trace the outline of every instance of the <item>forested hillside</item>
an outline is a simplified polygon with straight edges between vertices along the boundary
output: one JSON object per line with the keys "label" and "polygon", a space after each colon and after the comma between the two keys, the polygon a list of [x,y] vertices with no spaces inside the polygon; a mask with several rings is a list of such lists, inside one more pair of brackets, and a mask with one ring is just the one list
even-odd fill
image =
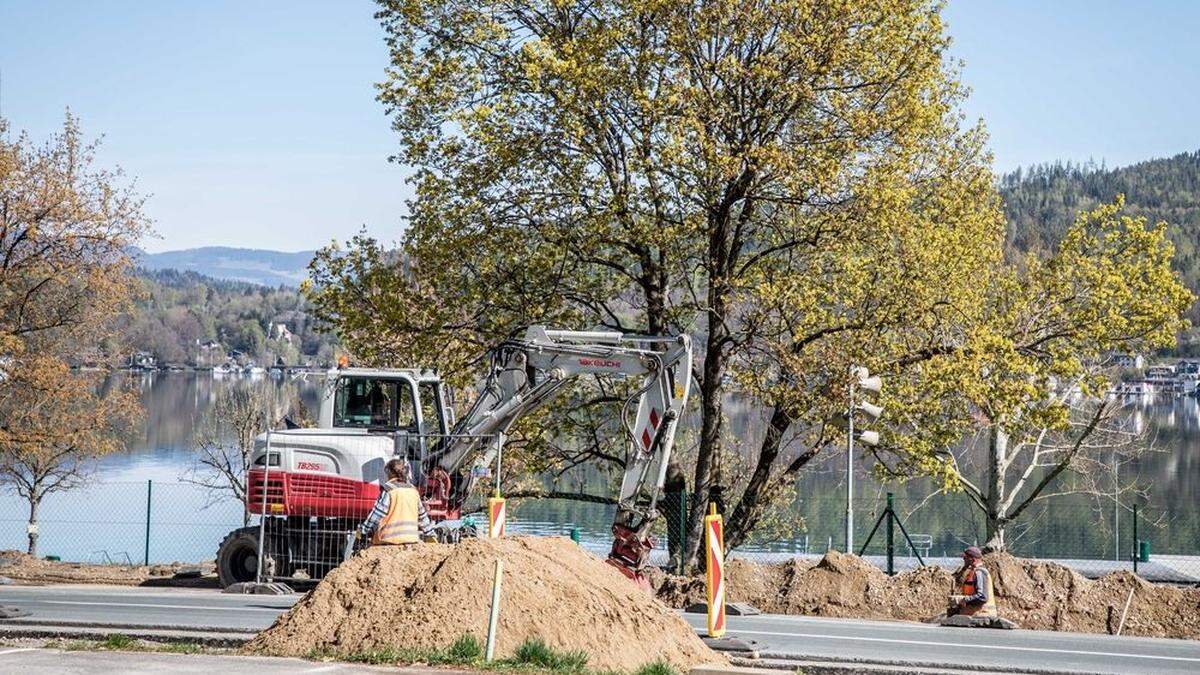
{"label": "forested hillside", "polygon": [[[243,353],[244,359],[262,365],[272,365],[279,359],[290,365],[312,361],[330,361],[334,339],[331,335],[317,332],[305,310],[305,301],[297,289],[283,286],[274,288],[250,283],[214,279],[196,273],[173,270],[139,270],[139,276],[144,285],[145,293],[128,325],[125,342],[131,350],[150,352],[160,364],[189,364],[212,365],[223,362],[231,350]],[[286,332],[272,327],[279,324],[286,326]]]}
{"label": "forested hillside", "polygon": [[[1001,178],[1000,186],[1014,247],[1023,251],[1044,251],[1054,246],[1080,210],[1086,210],[1124,193],[1128,212],[1135,215],[1144,215],[1151,223],[1161,220],[1168,223],[1170,236],[1176,247],[1175,265],[1192,291],[1200,290],[1200,150],[1114,169],[1088,164],[1046,164],[1016,171]],[[1200,354],[1200,330],[1193,328],[1181,341],[1178,353],[1190,355]],[[1200,324],[1200,308],[1193,306],[1188,315],[1194,324]]]}
{"label": "forested hillside", "polygon": [[210,278],[246,282],[273,287],[278,286],[297,287],[307,275],[307,267],[315,251],[286,252],[255,249],[212,246],[154,253],[138,250],[134,253],[139,267],[148,271],[173,270],[196,272]]}

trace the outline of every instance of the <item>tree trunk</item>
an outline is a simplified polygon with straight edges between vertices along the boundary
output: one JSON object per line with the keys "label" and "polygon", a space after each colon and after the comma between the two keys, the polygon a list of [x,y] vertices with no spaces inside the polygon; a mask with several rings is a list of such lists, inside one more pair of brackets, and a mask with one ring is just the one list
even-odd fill
{"label": "tree trunk", "polygon": [[28,547],[27,552],[30,556],[37,557],[37,551],[38,533],[36,529],[38,522],[38,511],[40,503],[40,495],[35,496],[31,496],[29,500],[28,541]]}
{"label": "tree trunk", "polygon": [[1005,550],[1004,531],[1007,520],[1007,514],[1003,513],[1006,494],[1006,472],[1008,465],[1008,453],[1009,437],[1002,424],[998,423],[992,427],[989,436],[989,479],[985,497],[986,515],[986,550],[1001,551]]}
{"label": "tree trunk", "polygon": [[984,547],[985,551],[1004,551],[1006,547],[1004,536],[1007,519],[995,516],[990,512],[986,518],[986,541]]}
{"label": "tree trunk", "polygon": [[693,497],[690,506],[687,541],[689,549],[685,552],[686,568],[695,561],[703,539],[703,520],[708,508],[713,480],[713,470],[718,462],[722,439],[724,378],[728,359],[726,344],[729,336],[724,321],[726,313],[725,290],[720,282],[713,280],[709,285],[710,310],[701,391],[702,426],[693,485]]}

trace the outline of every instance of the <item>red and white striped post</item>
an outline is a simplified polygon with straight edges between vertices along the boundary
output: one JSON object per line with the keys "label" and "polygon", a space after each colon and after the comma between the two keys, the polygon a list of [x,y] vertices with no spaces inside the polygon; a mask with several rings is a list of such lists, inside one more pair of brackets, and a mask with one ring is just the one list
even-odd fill
{"label": "red and white striped post", "polygon": [[726,626],[725,589],[723,573],[723,520],[721,515],[717,513],[715,504],[710,504],[709,514],[705,518],[705,533],[707,556],[707,562],[708,636],[718,638],[724,635]]}
{"label": "red and white striped post", "polygon": [[504,535],[506,520],[506,501],[497,491],[496,496],[489,498],[488,503],[489,522],[488,533],[489,538],[496,538]]}

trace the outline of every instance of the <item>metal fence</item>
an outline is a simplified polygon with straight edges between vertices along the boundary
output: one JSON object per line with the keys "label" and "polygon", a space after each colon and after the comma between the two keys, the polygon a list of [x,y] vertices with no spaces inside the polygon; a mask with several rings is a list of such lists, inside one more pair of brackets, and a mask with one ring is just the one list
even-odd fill
{"label": "metal fence", "polygon": [[[40,505],[37,526],[37,555],[78,562],[134,564],[207,561],[215,558],[217,548],[225,535],[243,524],[244,506],[229,493],[215,492],[190,483],[147,480],[143,482],[98,482],[68,492],[50,493]],[[13,493],[0,493],[0,549],[26,551],[28,543],[28,504]]]}
{"label": "metal fence", "polygon": [[[126,564],[213,561],[223,540],[240,527],[261,527],[258,515],[247,515],[243,504],[232,496],[187,482],[98,482],[70,492],[49,495],[41,505],[38,526],[38,554],[68,561]],[[1060,561],[1091,577],[1119,569],[1135,569],[1149,580],[1182,583],[1200,583],[1200,541],[1195,536],[1196,526],[1168,511],[1146,507],[1134,519],[1132,509],[1048,500],[1008,529],[1008,547],[1017,556]],[[926,563],[954,567],[964,546],[984,543],[986,529],[978,510],[958,496],[945,496],[923,501],[895,499],[895,511],[912,543],[895,527],[892,547],[897,571],[917,566],[919,557]],[[734,557],[770,564],[796,557],[817,558],[830,548],[843,550],[845,502],[839,495],[803,497],[730,554]],[[509,506],[509,532],[569,536],[599,555],[607,554],[614,505],[558,499],[516,501]],[[282,520],[287,536],[317,538],[292,550],[323,551],[321,557],[286,556],[277,550],[274,573],[279,577],[318,576],[341,560],[347,530],[359,522],[360,504],[341,513]],[[664,494],[654,533],[656,545],[651,564],[672,568],[671,543],[687,548],[685,514],[692,505],[687,494]],[[855,552],[886,568],[887,543],[883,526],[868,543],[867,536],[887,504],[883,497],[855,499]],[[27,506],[17,495],[0,492],[0,549],[26,550]],[[322,518],[341,518],[335,528]],[[480,529],[486,529],[486,518],[478,514]]]}

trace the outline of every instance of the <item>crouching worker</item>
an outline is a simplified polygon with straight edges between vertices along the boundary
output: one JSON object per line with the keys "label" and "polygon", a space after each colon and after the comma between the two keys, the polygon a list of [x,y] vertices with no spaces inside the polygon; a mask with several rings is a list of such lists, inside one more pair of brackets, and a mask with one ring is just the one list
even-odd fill
{"label": "crouching worker", "polygon": [[993,585],[990,574],[982,565],[982,552],[978,547],[970,546],[963,553],[964,566],[956,576],[957,582],[956,594],[951,595],[947,615],[952,616],[959,615],[984,618],[997,618],[998,614]]}
{"label": "crouching worker", "polygon": [[400,458],[392,458],[385,466],[386,482],[371,512],[358,529],[359,538],[369,538],[371,545],[406,545],[433,538],[431,522],[417,490],[410,482],[410,465]]}

